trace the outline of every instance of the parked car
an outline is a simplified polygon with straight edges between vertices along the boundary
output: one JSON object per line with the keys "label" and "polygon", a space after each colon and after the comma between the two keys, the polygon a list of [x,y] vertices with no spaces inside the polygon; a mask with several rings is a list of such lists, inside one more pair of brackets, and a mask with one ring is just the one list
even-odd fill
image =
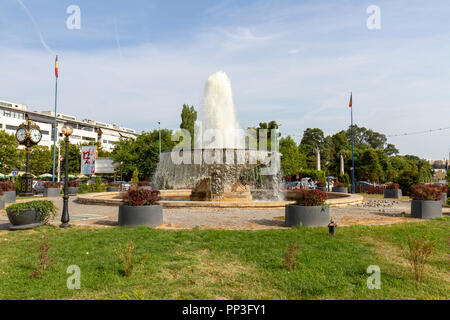
{"label": "parked car", "polygon": [[354,185],[359,186],[366,186],[368,187],[375,186],[369,182],[365,181],[359,181],[354,183],[356,184]]}
{"label": "parked car", "polygon": [[36,182],[33,187],[33,190],[35,194],[39,194],[42,193],[42,194],[44,193],[45,185],[45,181],[36,181]]}
{"label": "parked car", "polygon": [[124,181],[116,181],[116,185],[117,183],[123,191],[128,191],[131,186],[131,183]]}

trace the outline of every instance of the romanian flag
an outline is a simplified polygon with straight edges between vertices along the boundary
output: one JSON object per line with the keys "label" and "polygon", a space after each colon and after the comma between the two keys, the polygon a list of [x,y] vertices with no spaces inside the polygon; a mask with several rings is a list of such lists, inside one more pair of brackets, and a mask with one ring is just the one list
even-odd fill
{"label": "romanian flag", "polygon": [[56,56],[55,63],[55,75],[57,79],[58,77],[58,56]]}
{"label": "romanian flag", "polygon": [[352,92],[351,95],[349,105],[350,109],[352,106]]}

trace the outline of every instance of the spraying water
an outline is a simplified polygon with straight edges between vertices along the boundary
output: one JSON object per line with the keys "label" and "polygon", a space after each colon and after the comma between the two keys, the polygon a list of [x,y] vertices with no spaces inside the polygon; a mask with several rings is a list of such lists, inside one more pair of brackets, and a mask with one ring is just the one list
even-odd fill
{"label": "spraying water", "polygon": [[236,112],[234,104],[230,80],[224,71],[220,71],[211,75],[206,82],[203,101],[200,116],[200,124],[203,134],[196,137],[196,146],[203,148],[244,148],[245,144],[243,138],[240,134],[240,127],[236,117]]}

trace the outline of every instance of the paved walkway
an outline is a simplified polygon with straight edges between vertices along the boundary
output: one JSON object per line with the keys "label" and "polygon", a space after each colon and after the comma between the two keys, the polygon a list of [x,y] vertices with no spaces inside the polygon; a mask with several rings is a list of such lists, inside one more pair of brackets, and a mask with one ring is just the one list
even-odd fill
{"label": "paved walkway", "polygon": [[[178,208],[174,209],[166,208],[164,212],[164,224],[158,228],[169,229],[210,228],[215,229],[244,229],[249,230],[283,228],[284,208],[209,208]],[[379,225],[397,223],[408,221],[421,221],[410,217],[410,203],[406,202],[387,200],[368,200],[364,205],[331,208],[331,215],[339,226],[360,225]],[[69,206],[69,210],[72,224],[104,227],[117,225],[118,213],[118,207],[94,205],[77,204],[71,196]],[[0,210],[0,229],[7,229],[9,224],[4,210]],[[50,198],[58,208],[58,212],[62,212],[62,198]],[[54,219],[54,224],[59,224],[60,216]],[[444,213],[449,214],[450,208],[443,208]]]}

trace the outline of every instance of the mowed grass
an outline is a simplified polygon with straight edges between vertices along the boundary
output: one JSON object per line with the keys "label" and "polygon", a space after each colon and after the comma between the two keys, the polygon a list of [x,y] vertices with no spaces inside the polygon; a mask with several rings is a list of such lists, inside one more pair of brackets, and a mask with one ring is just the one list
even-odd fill
{"label": "mowed grass", "polygon": [[[77,227],[63,230],[56,227],[41,227],[30,231],[0,232],[0,299],[118,299],[124,292],[133,297],[132,291],[137,289],[144,293],[147,299],[448,299],[450,291],[449,266],[449,245],[450,218],[441,218],[436,220],[386,226],[359,226],[338,228],[334,238],[329,235],[327,228],[309,228],[303,227],[286,230],[242,231],[212,230],[190,230],[176,231],[145,228],[104,228],[100,229]],[[415,237],[429,231],[429,237],[436,242],[436,250],[429,260],[424,281],[418,284],[410,271],[401,246],[407,246],[406,230]],[[131,277],[122,276],[113,250],[123,248],[129,240],[134,242],[137,256],[147,254],[144,265],[136,265]],[[54,268],[43,279],[33,279],[28,276],[35,268],[39,259],[38,245],[48,236],[51,248],[49,252],[54,261]],[[302,248],[295,258],[298,264],[294,271],[289,271],[282,266],[287,244],[291,241],[297,242]],[[69,265],[78,265],[81,270],[81,290],[67,290],[66,282],[69,275],[66,271]],[[366,272],[369,265],[378,265],[381,269],[381,289],[368,290],[366,283],[369,276]]]}

